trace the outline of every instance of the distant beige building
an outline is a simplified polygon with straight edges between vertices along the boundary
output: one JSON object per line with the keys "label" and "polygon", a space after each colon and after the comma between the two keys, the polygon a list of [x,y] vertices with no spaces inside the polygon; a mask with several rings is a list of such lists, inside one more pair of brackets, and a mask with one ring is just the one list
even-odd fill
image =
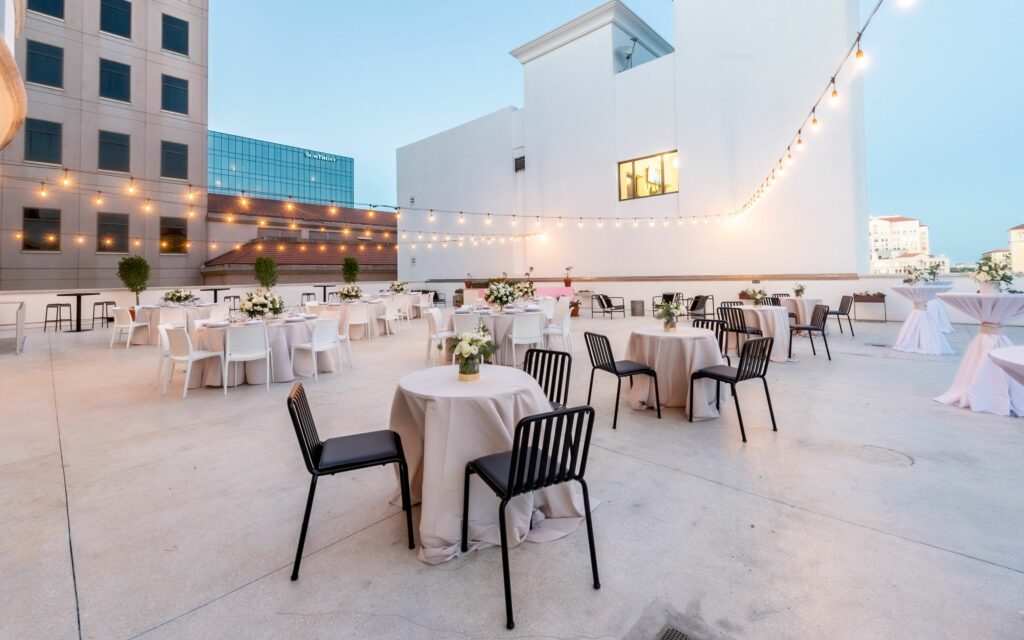
{"label": "distant beige building", "polygon": [[1012,270],[1016,273],[1024,273],[1024,224],[1009,229],[1009,242]]}
{"label": "distant beige building", "polygon": [[936,263],[940,264],[942,273],[948,273],[950,264],[946,256],[930,254],[929,229],[921,220],[900,216],[869,217],[870,270],[872,274],[895,274],[902,273],[913,267],[926,267]]}

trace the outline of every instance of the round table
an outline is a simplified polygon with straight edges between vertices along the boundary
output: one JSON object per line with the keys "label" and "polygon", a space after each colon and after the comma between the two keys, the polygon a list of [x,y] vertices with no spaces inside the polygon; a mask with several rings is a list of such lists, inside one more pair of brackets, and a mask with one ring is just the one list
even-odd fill
{"label": "round table", "polygon": [[[762,305],[745,305],[738,307],[744,312],[744,319],[748,327],[761,329],[763,337],[770,337],[774,338],[770,361],[784,363],[789,361],[788,354],[790,335],[789,311],[787,307]],[[730,336],[734,341],[736,336]]]}
{"label": "round table", "polygon": [[893,291],[913,303],[913,309],[904,322],[892,349],[905,352],[932,355],[949,355],[954,353],[940,328],[936,323],[934,315],[929,313],[927,307],[939,294],[948,291],[951,287],[928,285],[918,285],[914,286],[893,286]]}
{"label": "round table", "polygon": [[[543,311],[525,311],[510,313],[505,312],[499,313],[476,313],[480,320],[487,328],[496,346],[496,353],[491,359],[495,362],[505,362],[502,351],[506,344],[506,340],[511,332],[515,317],[520,316],[536,316],[543,315]],[[516,366],[521,366],[525,359],[525,352],[531,345],[517,345],[515,357]],[[453,322],[452,317],[456,314],[453,312],[448,315],[445,325],[448,330],[453,330]],[[450,360],[450,352],[446,357]]]}
{"label": "round table", "polygon": [[[632,330],[627,344],[626,359],[645,364],[657,372],[660,397],[664,407],[689,407],[689,384],[692,373],[703,368],[724,363],[715,334],[711,330],[679,326],[675,332],[667,332],[660,326],[651,326]],[[715,384],[713,380],[703,379],[696,381],[694,389],[695,399],[693,418],[717,418],[719,413],[715,406]],[[654,387],[649,376],[636,376],[627,396],[629,404],[633,409],[654,408],[656,401]]]}
{"label": "round table", "polygon": [[[938,299],[927,302],[926,310],[934,323],[942,333],[954,333],[955,329],[949,320],[944,305]],[[952,281],[935,281],[933,282],[923,283],[923,286],[941,287],[940,292],[947,292],[953,289]]]}
{"label": "round table", "polygon": [[142,344],[159,345],[159,333],[158,328],[161,308],[179,308],[184,309],[186,317],[186,330],[191,334],[196,330],[195,321],[208,319],[215,304],[199,304],[197,305],[145,305],[136,307],[136,321],[149,324],[149,331],[135,333],[132,340],[132,344]]}
{"label": "round table", "polygon": [[[480,457],[511,450],[515,426],[521,418],[550,411],[550,405],[538,383],[526,373],[510,367],[482,365],[480,379],[474,382],[458,381],[458,366],[431,367],[408,374],[399,381],[391,409],[390,428],[400,435],[407,462],[413,498],[421,503],[419,559],[430,564],[437,564],[456,557],[460,548],[465,464]],[[583,519],[582,503],[576,483],[566,483],[514,498],[506,510],[509,545],[513,546],[527,539],[538,542],[556,539],[573,532]],[[469,543],[475,547],[501,544],[498,523],[498,498],[478,477],[473,477],[469,510]],[[533,513],[539,509],[544,516]]]}
{"label": "round table", "polygon": [[998,348],[989,352],[989,358],[1013,380],[1024,385],[1024,346],[1011,346]]}
{"label": "round table", "polygon": [[938,298],[952,307],[980,321],[979,333],[968,346],[952,386],[935,400],[946,404],[999,415],[1022,414],[1016,408],[1024,409],[1024,390],[988,357],[993,350],[1014,345],[1003,333],[1002,326],[1024,313],[1024,295],[1012,294],[1001,294],[939,293]]}
{"label": "round table", "polygon": [[360,301],[322,304],[321,307],[332,307],[340,310],[348,308],[350,314],[352,307],[360,305],[365,306],[368,324],[364,325],[350,325],[349,332],[350,339],[356,339],[375,338],[380,335],[380,316],[385,313],[385,306],[383,301],[377,300],[372,301]]}
{"label": "round table", "polygon": [[[779,299],[782,307],[791,313],[795,314],[796,318],[793,324],[797,324],[806,325],[810,324],[815,306],[822,303],[822,299],[818,299],[799,297],[784,297]],[[826,330],[828,325],[826,324]]]}

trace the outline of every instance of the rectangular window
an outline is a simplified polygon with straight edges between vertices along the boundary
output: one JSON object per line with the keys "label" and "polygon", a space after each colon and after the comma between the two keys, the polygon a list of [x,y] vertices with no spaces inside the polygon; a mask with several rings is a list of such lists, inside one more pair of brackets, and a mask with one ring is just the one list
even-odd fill
{"label": "rectangular window", "polygon": [[130,135],[105,131],[100,130],[98,140],[98,169],[130,173]]}
{"label": "rectangular window", "polygon": [[29,0],[27,6],[30,11],[43,14],[60,19],[64,19],[64,0]]}
{"label": "rectangular window", "polygon": [[187,56],[189,53],[189,44],[188,40],[189,32],[189,23],[185,21],[163,13],[162,20],[162,49],[182,54]]}
{"label": "rectangular window", "polygon": [[126,102],[131,102],[131,69],[130,65],[100,58],[99,96]]}
{"label": "rectangular window", "polygon": [[162,95],[161,108],[164,110],[188,115],[188,97],[189,89],[187,80],[166,75],[162,75]]}
{"label": "rectangular window", "polygon": [[129,251],[129,214],[108,213],[100,212],[97,216],[97,252],[125,253]]}
{"label": "rectangular window", "polygon": [[25,160],[55,164],[62,164],[62,123],[27,118],[25,124]]}
{"label": "rectangular window", "polygon": [[625,200],[678,192],[678,155],[677,150],[660,154],[619,163],[619,200]]}
{"label": "rectangular window", "polygon": [[188,180],[188,146],[184,144],[162,141],[161,144],[161,177]]}
{"label": "rectangular window", "polygon": [[27,40],[26,81],[43,85],[59,88],[63,88],[63,64],[64,52],[62,48],[39,42]]}
{"label": "rectangular window", "polygon": [[164,254],[183,254],[187,253],[187,220],[184,218],[160,217],[160,252]]}
{"label": "rectangular window", "polygon": [[104,32],[120,36],[131,39],[131,27],[132,7],[130,2],[126,0],[101,0],[100,30]]}
{"label": "rectangular window", "polygon": [[24,208],[23,213],[22,236],[22,251],[60,251],[61,211],[54,209]]}

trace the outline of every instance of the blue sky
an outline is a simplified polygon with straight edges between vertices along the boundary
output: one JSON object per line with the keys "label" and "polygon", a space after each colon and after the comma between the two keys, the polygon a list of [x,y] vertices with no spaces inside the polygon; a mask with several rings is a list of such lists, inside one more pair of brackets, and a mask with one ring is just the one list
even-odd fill
{"label": "blue sky", "polygon": [[[351,156],[356,160],[356,199],[365,202],[394,202],[394,152],[395,148],[503,107],[522,104],[521,68],[507,51],[598,5],[601,0],[518,0],[514,2],[302,0],[300,10],[281,11],[281,2],[266,0],[212,0],[210,16],[210,128]],[[888,0],[863,42],[872,62],[865,77],[869,184],[872,215],[903,215],[922,218],[931,226],[933,251],[946,253],[955,261],[973,260],[983,251],[1007,245],[1005,230],[1024,221],[1024,90],[1020,69],[1024,56],[1024,40],[1016,31],[1024,22],[1024,0],[917,0],[911,10],[898,10],[895,0]],[[673,41],[673,3],[669,0],[627,0],[627,4],[667,39]],[[874,0],[861,0],[865,13]]]}

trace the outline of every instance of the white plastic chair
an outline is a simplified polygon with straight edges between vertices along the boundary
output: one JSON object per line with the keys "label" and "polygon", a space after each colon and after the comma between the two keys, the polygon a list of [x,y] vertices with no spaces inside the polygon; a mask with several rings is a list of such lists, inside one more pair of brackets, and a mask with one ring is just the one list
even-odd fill
{"label": "white plastic chair", "polygon": [[335,307],[338,313],[337,322],[337,331],[340,344],[344,344],[346,351],[350,367],[354,367],[350,337],[349,336],[349,310],[345,307]]}
{"label": "white plastic chair", "polygon": [[317,353],[334,350],[337,352],[339,369],[341,365],[341,351],[337,320],[329,318],[320,318],[315,321],[310,342],[292,345],[291,354],[291,359],[294,364],[296,350],[310,350],[313,363],[315,381],[318,381],[318,370]]}
{"label": "white plastic chair", "polygon": [[220,322],[228,319],[230,315],[230,306],[225,304],[218,304],[209,306],[209,314],[207,318],[203,319],[195,319],[193,322],[194,327],[200,327],[210,323]]}
{"label": "white plastic chair", "polygon": [[571,338],[571,318],[570,299],[567,297],[562,297],[558,301],[555,307],[553,322],[544,327],[545,344],[549,344],[551,336],[559,336],[563,344],[563,350],[571,354],[573,352]]}
{"label": "white plastic chair", "polygon": [[169,325],[182,328],[187,328],[187,317],[186,310],[181,307],[165,307],[159,309],[159,318],[158,325]]}
{"label": "white plastic chair", "polygon": [[158,325],[159,338],[158,353],[158,388],[162,388],[163,384],[166,366],[170,360],[171,353],[166,328],[168,325]]}
{"label": "white plastic chair", "polygon": [[432,307],[432,293],[428,293],[420,292],[418,295],[418,302],[413,305],[419,310],[419,314],[421,317],[426,315],[426,311]]}
{"label": "white plastic chair", "polygon": [[546,316],[540,312],[532,312],[530,313],[520,313],[514,317],[511,330],[507,336],[506,343],[510,346],[505,356],[506,365],[511,358],[511,366],[516,366],[516,359],[515,346],[520,345],[534,345],[539,347],[543,345],[545,339],[543,334],[546,323]]}
{"label": "white plastic chair", "polygon": [[222,368],[223,377],[224,395],[227,395],[228,369],[231,363],[235,363],[235,386],[238,385],[239,377],[237,371],[237,363],[262,360],[266,360],[266,386],[269,391],[272,374],[272,354],[270,349],[266,323],[260,323],[251,325],[233,326],[227,328],[226,333],[224,366]]}
{"label": "white plastic chair", "polygon": [[397,311],[400,318],[406,321],[407,326],[410,326],[411,320],[411,312],[413,297],[411,294],[396,294],[394,297],[397,304]]}
{"label": "white plastic chair", "polygon": [[542,298],[536,302],[541,311],[543,311],[548,321],[553,321],[556,312],[557,306],[560,301],[556,302],[555,298]]}
{"label": "white plastic chair", "polygon": [[445,341],[455,337],[455,331],[439,329],[442,325],[443,320],[441,312],[437,309],[427,309],[426,316],[428,327],[428,340],[426,352],[426,363],[430,366],[432,351],[437,344],[443,346]]}
{"label": "white plastic chair", "polygon": [[166,374],[162,376],[162,394],[166,395],[167,388],[174,374],[175,365],[185,363],[185,375],[183,383],[183,398],[187,397],[189,379],[191,374],[192,364],[197,361],[209,358],[218,358],[221,362],[222,371],[224,369],[224,353],[208,351],[194,351],[192,343],[185,328],[171,326],[167,324],[161,324],[159,327],[163,335],[166,335],[170,350],[167,364],[164,368]]}
{"label": "white plastic chair", "polygon": [[464,333],[475,331],[480,323],[480,315],[472,313],[462,313],[464,314],[452,313],[453,332],[457,336]]}
{"label": "white plastic chair", "polygon": [[123,333],[127,333],[127,338],[126,349],[131,346],[134,332],[136,328],[145,327],[148,333],[150,325],[144,322],[137,322],[133,320],[128,309],[115,307],[113,310],[114,314],[114,321],[110,344],[111,349],[117,339],[118,341]]}
{"label": "white plastic chair", "polygon": [[361,303],[345,304],[345,309],[348,314],[348,326],[355,325],[362,326],[365,328],[364,339],[368,339],[372,337],[370,328],[369,305]]}
{"label": "white plastic chair", "polygon": [[394,326],[399,326],[400,315],[398,315],[397,302],[393,297],[383,297],[384,312],[376,319],[384,321],[385,332],[389,335],[395,333]]}

